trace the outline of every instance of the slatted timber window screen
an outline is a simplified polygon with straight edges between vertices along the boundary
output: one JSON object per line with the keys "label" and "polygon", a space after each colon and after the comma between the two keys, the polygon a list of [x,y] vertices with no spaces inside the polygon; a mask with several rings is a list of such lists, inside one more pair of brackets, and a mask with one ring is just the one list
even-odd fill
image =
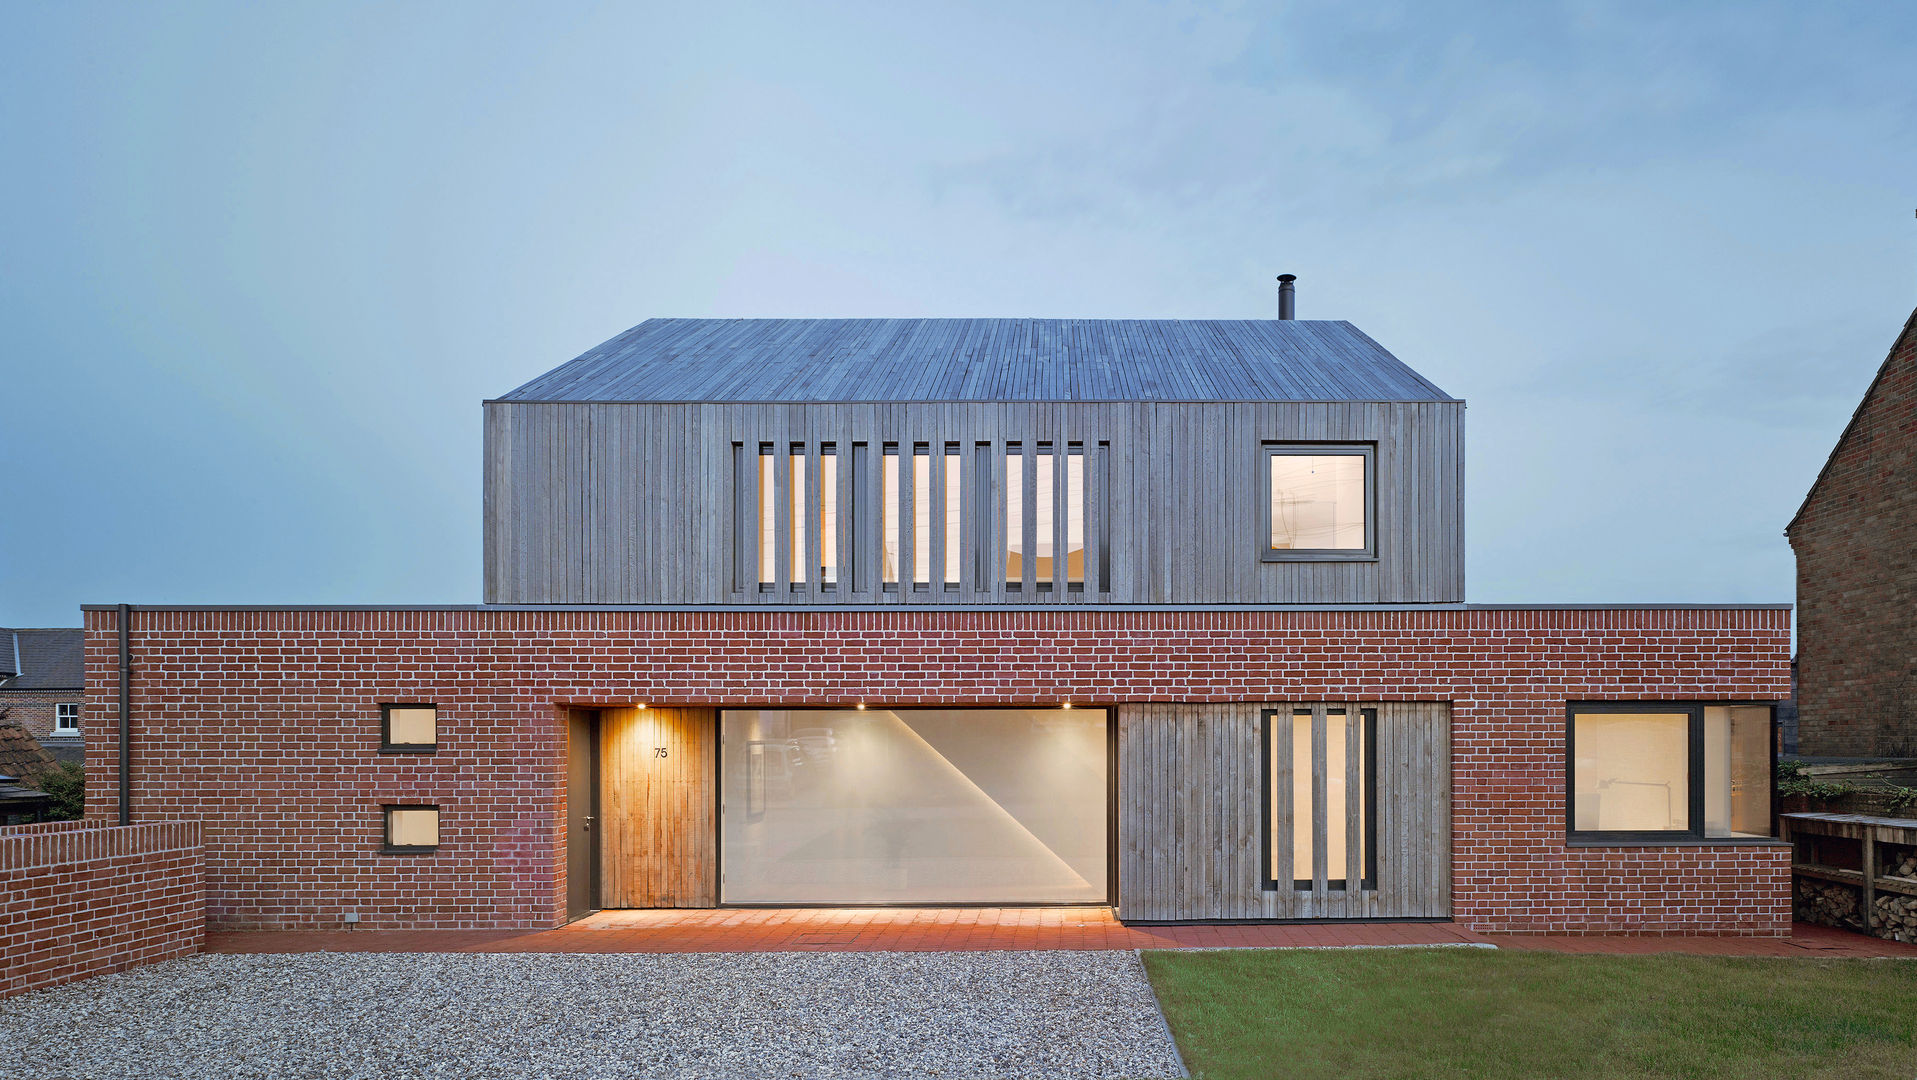
{"label": "slatted timber window screen", "polygon": [[732,442],[732,575],[734,591],[811,593],[867,590],[930,592],[1014,593],[1029,596],[1110,591],[1112,575],[1111,457],[1108,441],[882,442],[875,475],[867,442],[850,443],[849,459],[841,459],[839,442]]}
{"label": "slatted timber window screen", "polygon": [[1286,881],[1300,892],[1348,891],[1355,878],[1359,889],[1376,890],[1376,710],[1319,704],[1264,714],[1265,781],[1266,888],[1279,888]]}

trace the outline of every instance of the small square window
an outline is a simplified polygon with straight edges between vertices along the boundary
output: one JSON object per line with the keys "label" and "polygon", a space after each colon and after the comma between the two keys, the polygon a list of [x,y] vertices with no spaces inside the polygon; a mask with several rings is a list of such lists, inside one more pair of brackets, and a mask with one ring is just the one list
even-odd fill
{"label": "small square window", "polygon": [[76,702],[60,702],[55,705],[55,720],[53,730],[53,734],[79,734],[79,724],[80,704]]}
{"label": "small square window", "polygon": [[1318,560],[1367,560],[1376,558],[1374,450],[1370,445],[1302,444],[1267,444],[1261,456],[1264,493],[1259,507],[1262,523],[1261,556],[1265,561]]}
{"label": "small square window", "polygon": [[421,854],[435,852],[439,843],[439,808],[435,806],[389,806],[384,808],[385,819],[384,852],[391,854]]}
{"label": "small square window", "polygon": [[431,753],[436,750],[437,732],[437,706],[429,703],[396,703],[382,705],[382,753]]}

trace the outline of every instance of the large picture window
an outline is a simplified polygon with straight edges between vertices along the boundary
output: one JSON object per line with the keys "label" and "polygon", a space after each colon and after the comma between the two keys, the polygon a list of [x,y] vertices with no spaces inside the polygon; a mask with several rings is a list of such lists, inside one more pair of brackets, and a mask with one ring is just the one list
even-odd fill
{"label": "large picture window", "polygon": [[1352,559],[1376,557],[1373,449],[1365,445],[1266,444],[1263,454],[1263,557],[1266,561]]}
{"label": "large picture window", "polygon": [[1730,839],[1772,836],[1772,705],[1639,704],[1604,703],[1571,705],[1567,719],[1567,834],[1572,841]]}
{"label": "large picture window", "polygon": [[1106,713],[1097,709],[871,709],[854,710],[725,710],[721,718],[721,902],[755,904],[1108,903],[1109,746]]}

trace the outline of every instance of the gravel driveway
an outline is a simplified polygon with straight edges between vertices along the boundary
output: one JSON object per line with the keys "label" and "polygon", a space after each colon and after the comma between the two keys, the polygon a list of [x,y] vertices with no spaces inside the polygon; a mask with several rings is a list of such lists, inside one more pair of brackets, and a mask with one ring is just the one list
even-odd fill
{"label": "gravel driveway", "polygon": [[982,1078],[1173,1077],[1182,1074],[1136,953],[1056,952],[682,954],[341,954],[199,956],[0,1000],[0,1077],[335,1078],[477,1077]]}

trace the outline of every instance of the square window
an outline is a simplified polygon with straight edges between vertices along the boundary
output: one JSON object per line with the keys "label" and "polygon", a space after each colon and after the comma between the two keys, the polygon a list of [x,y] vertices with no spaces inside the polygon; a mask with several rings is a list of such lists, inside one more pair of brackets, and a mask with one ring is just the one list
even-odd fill
{"label": "square window", "polygon": [[1263,451],[1262,554],[1264,561],[1370,559],[1376,556],[1374,517],[1374,450],[1366,445],[1266,444]]}
{"label": "square window", "polygon": [[79,722],[80,704],[76,702],[60,702],[55,705],[55,717],[53,734],[79,734]]}
{"label": "square window", "polygon": [[1773,836],[1771,795],[1773,788],[1773,705],[1632,704],[1572,704],[1567,715],[1567,836],[1574,841],[1635,841],[1769,838]]}
{"label": "square window", "polygon": [[382,753],[430,753],[436,751],[437,731],[437,706],[429,703],[396,703],[382,705]]}
{"label": "square window", "polygon": [[383,850],[387,853],[410,854],[428,853],[436,851],[439,841],[439,808],[435,806],[389,806],[384,808],[385,818],[385,842]]}

